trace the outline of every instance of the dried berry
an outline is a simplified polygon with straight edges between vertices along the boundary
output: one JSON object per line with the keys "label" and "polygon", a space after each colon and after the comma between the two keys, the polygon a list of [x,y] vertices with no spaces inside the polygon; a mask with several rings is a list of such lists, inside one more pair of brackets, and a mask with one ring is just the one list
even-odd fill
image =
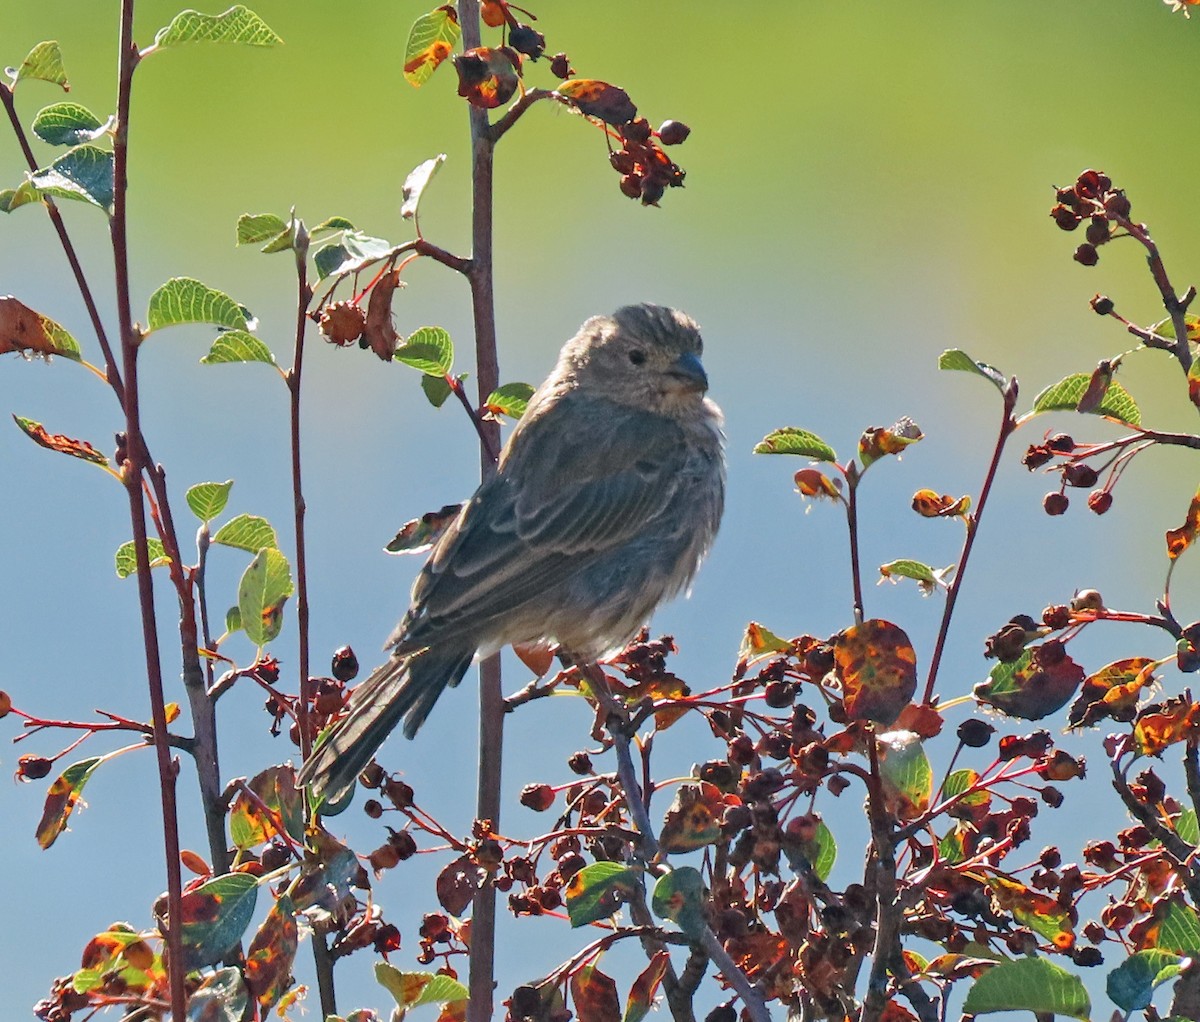
{"label": "dried berry", "polygon": [[521,804],[537,812],[542,812],[550,808],[555,800],[555,791],[550,785],[543,783],[528,784],[522,789],[519,799]]}
{"label": "dried berry", "polygon": [[1110,228],[1106,218],[1097,216],[1092,218],[1086,231],[1086,236],[1087,242],[1094,246],[1098,246],[1103,244],[1109,240],[1110,236]]}
{"label": "dried berry", "polygon": [[990,723],[976,718],[971,718],[958,725],[957,736],[960,742],[965,746],[973,748],[980,748],[986,746],[990,741],[995,729]]}
{"label": "dried berry", "polygon": [[359,668],[358,659],[349,645],[344,645],[335,651],[332,658],[331,673],[336,680],[345,683],[352,681],[357,675]]}
{"label": "dried berry", "polygon": [[53,768],[53,760],[37,755],[27,754],[19,757],[16,775],[18,779],[24,781],[41,779],[47,776]]}
{"label": "dried berry", "polygon": [[510,27],[508,41],[510,46],[518,52],[527,56],[532,60],[536,60],[543,55],[545,48],[545,36],[529,25],[517,22]]}
{"label": "dried berry", "polygon": [[319,329],[322,335],[331,343],[341,346],[345,346],[355,341],[361,336],[366,325],[366,315],[362,308],[347,301],[339,301],[325,308],[320,318]]}
{"label": "dried berry", "polygon": [[636,143],[644,143],[648,141],[652,132],[650,124],[644,117],[638,117],[620,126],[621,137],[627,142]]}
{"label": "dried berry", "polygon": [[1115,306],[1112,299],[1103,295],[1097,294],[1092,298],[1090,303],[1091,307],[1098,315],[1105,316],[1111,314]]}
{"label": "dried berry", "polygon": [[1033,471],[1048,463],[1053,457],[1053,453],[1047,446],[1035,444],[1030,446],[1022,458],[1022,462],[1028,470]]}
{"label": "dried berry", "polygon": [[659,138],[663,145],[675,145],[680,144],[686,140],[690,134],[691,128],[683,122],[672,120],[667,120],[659,127]]}
{"label": "dried berry", "polygon": [[1131,204],[1123,190],[1116,190],[1107,195],[1104,200],[1105,211],[1111,216],[1119,218],[1128,218],[1131,211]]}
{"label": "dried berry", "polygon": [[1087,504],[1090,510],[1099,515],[1106,513],[1111,507],[1113,500],[1111,492],[1107,490],[1102,489],[1091,492],[1087,500]]}
{"label": "dried berry", "polygon": [[1073,231],[1078,227],[1082,219],[1078,213],[1066,206],[1061,204],[1055,206],[1051,211],[1051,215],[1058,227],[1065,231]]}
{"label": "dried berry", "polygon": [[1098,253],[1094,245],[1089,243],[1085,243],[1078,246],[1073,255],[1074,260],[1084,266],[1095,266],[1098,262]]}
{"label": "dried berry", "polygon": [[575,69],[570,66],[569,58],[565,52],[559,52],[551,58],[550,68],[553,75],[561,80],[565,80],[569,78],[575,73]]}
{"label": "dried berry", "polygon": [[620,181],[620,189],[623,194],[632,199],[637,199],[641,197],[642,193],[642,180],[641,176],[635,173],[623,175]]}
{"label": "dried berry", "polygon": [[1063,478],[1068,486],[1083,488],[1089,488],[1095,485],[1098,479],[1098,474],[1092,466],[1081,462],[1076,462],[1066,465],[1063,469]]}
{"label": "dried berry", "polygon": [[1043,624],[1048,628],[1057,629],[1065,628],[1070,622],[1070,609],[1065,605],[1051,605],[1044,609],[1042,615]]}
{"label": "dried berry", "polygon": [[1043,508],[1048,515],[1053,516],[1059,516],[1065,513],[1069,506],[1069,499],[1064,493],[1058,492],[1050,492],[1044,498],[1042,504]]}
{"label": "dried berry", "polygon": [[593,771],[593,765],[590,757],[586,751],[578,751],[569,757],[567,763],[570,770],[577,775],[584,776],[591,774]]}
{"label": "dried berry", "polygon": [[378,819],[382,816],[383,810],[383,806],[378,800],[370,799],[365,802],[363,806],[363,810],[368,817],[372,819]]}

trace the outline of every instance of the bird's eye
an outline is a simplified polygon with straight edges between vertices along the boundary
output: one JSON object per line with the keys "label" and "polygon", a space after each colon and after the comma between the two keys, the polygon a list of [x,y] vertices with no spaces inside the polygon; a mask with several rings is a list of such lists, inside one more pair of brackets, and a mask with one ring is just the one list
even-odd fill
{"label": "bird's eye", "polygon": [[645,352],[639,349],[631,349],[628,354],[629,361],[636,366],[640,366],[644,364],[646,360],[646,356]]}

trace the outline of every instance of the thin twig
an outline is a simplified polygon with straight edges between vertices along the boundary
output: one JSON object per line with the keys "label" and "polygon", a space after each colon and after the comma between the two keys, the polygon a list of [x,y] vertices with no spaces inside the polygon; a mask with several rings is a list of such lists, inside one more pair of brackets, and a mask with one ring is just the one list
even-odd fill
{"label": "thin twig", "polygon": [[966,534],[954,577],[948,589],[943,614],[930,664],[922,701],[927,705],[933,702],[938,673],[958,595],[960,591],[970,555],[1007,440],[1017,426],[1013,414],[1018,395],[1018,384],[1016,378],[1011,378],[1003,390],[1003,411],[999,433],[975,509],[967,520]]}
{"label": "thin twig", "polygon": [[857,516],[857,488],[861,476],[856,466],[852,462],[846,474],[848,497],[845,503],[849,536],[851,563],[851,573],[853,592],[853,614],[856,625],[862,625],[864,618],[864,601],[861,580],[859,545],[859,534]]}
{"label": "thin twig", "polygon": [[139,58],[133,38],[134,0],[122,0],[120,13],[118,94],[114,130],[113,210],[110,224],[121,348],[124,373],[127,457],[122,469],[129,498],[145,652],[160,789],[167,886],[167,961],[172,1017],[176,1020],[185,1019],[186,993],[183,970],[180,847],[175,805],[176,768],[167,739],[167,724],[148,545],[144,499],[141,486],[142,472],[148,469],[141,432],[137,369],[137,355],[141,336],[132,319],[127,240],[128,139],[133,75]]}

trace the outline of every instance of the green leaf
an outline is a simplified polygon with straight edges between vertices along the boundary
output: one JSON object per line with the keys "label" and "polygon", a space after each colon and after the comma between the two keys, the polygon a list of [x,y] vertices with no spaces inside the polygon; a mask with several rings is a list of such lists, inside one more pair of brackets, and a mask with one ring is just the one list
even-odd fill
{"label": "green leaf", "polygon": [[34,134],[49,144],[71,146],[91,141],[105,134],[110,122],[102,122],[91,111],[79,104],[71,102],[60,102],[44,108],[35,116],[31,126]]}
{"label": "green leaf", "polygon": [[154,39],[154,48],[159,49],[191,42],[226,42],[261,47],[270,47],[282,43],[282,39],[256,14],[238,3],[220,15],[206,15],[191,9],[185,10],[176,15],[167,26],[159,30]]}
{"label": "green leaf", "polygon": [[321,278],[333,275],[342,275],[361,270],[372,263],[388,257],[392,254],[393,246],[386,240],[369,236],[357,231],[346,230],[340,241],[323,247],[314,253],[314,261]]}
{"label": "green leaf", "polygon": [[224,293],[191,278],[180,277],[171,279],[159,287],[150,297],[147,316],[147,333],[169,326],[197,323],[212,324],[234,330],[252,329],[253,325],[246,309]]}
{"label": "green leaf", "polygon": [[226,611],[225,628],[227,633],[232,634],[242,629],[240,613],[238,606],[232,606]]}
{"label": "green leaf", "polygon": [[[799,848],[804,858],[819,880],[824,881],[828,879],[836,860],[837,852],[836,840],[832,832],[822,819],[818,824],[815,835],[812,840],[803,843]],[[794,870],[801,869],[801,864],[793,860],[792,850],[786,844],[783,850]]]}
{"label": "green leaf", "polygon": [[242,513],[221,527],[213,537],[213,542],[245,550],[253,554],[264,548],[278,548],[278,540],[275,530],[265,518]]}
{"label": "green leaf", "polygon": [[419,17],[413,24],[406,44],[404,58],[404,75],[406,80],[415,87],[423,85],[454,48],[461,36],[461,28],[453,8],[443,6]]}
{"label": "green leaf", "polygon": [[221,514],[227,503],[233,480],[228,480],[224,483],[208,482],[196,484],[186,491],[185,498],[189,507],[199,520],[206,523],[211,521]]}
{"label": "green leaf", "polygon": [[30,182],[41,194],[86,202],[111,214],[114,194],[113,153],[89,143],[73,148],[56,159],[46,168],[37,171],[30,176]]}
{"label": "green leaf", "polygon": [[587,866],[573,875],[566,887],[565,898],[571,926],[575,928],[612,916],[636,891],[641,881],[639,870],[609,862],[598,862]]}
{"label": "green leaf", "polygon": [[[1075,410],[1091,383],[1092,374],[1078,373],[1067,377],[1045,389],[1035,398],[1032,411],[1036,414],[1057,410]],[[1137,426],[1141,424],[1141,413],[1135,402],[1122,385],[1114,381],[1110,383],[1104,396],[1097,406],[1089,410],[1094,413],[1110,417],[1128,425]]]}
{"label": "green leaf", "polygon": [[[1168,317],[1150,327],[1151,332],[1155,333],[1162,337],[1174,340],[1176,336],[1173,321]],[[1184,315],[1185,325],[1189,341],[1200,342],[1200,317],[1193,315]]]}
{"label": "green leaf", "polygon": [[933,792],[933,777],[932,768],[919,737],[907,731],[892,731],[878,736],[880,756],[880,773],[885,794],[889,802],[898,803],[898,816],[904,820],[914,819],[927,809]]}
{"label": "green leaf", "polygon": [[247,244],[260,244],[273,238],[288,228],[288,222],[277,215],[270,213],[260,214],[241,214],[238,218],[236,228],[236,242],[239,246]]}
{"label": "green leaf", "polygon": [[753,448],[753,453],[766,454],[787,454],[798,455],[822,462],[836,463],[836,452],[818,436],[808,431],[792,427],[786,427],[774,431],[769,434]]}
{"label": "green leaf", "polygon": [[39,201],[40,195],[37,188],[27,179],[17,189],[5,189],[0,192],[0,212],[9,213],[22,206]]}
{"label": "green leaf", "polygon": [[234,873],[217,877],[184,894],[182,900],[182,923],[180,930],[184,954],[184,968],[189,971],[217,964],[241,939],[252,919],[257,896],[257,879],[245,873]]}
{"label": "green leaf", "polygon": [[1200,918],[1195,909],[1171,900],[1154,933],[1151,943],[1159,950],[1191,955],[1200,952]]}
{"label": "green leaf", "polygon": [[315,226],[309,231],[310,237],[315,237],[320,234],[350,230],[354,230],[354,224],[347,219],[342,217],[335,216],[326,219]]}
{"label": "green leaf", "polygon": [[425,161],[409,173],[402,187],[402,200],[401,215],[403,219],[410,219],[416,216],[421,198],[424,190],[446,160],[446,154],[440,154],[435,157]]}
{"label": "green leaf", "polygon": [[52,784],[48,791],[42,815],[35,832],[38,844],[44,849],[48,849],[66,828],[71,814],[80,801],[80,793],[94,771],[105,757],[92,757],[70,765]]}
{"label": "green leaf", "polygon": [[442,377],[449,372],[453,364],[453,344],[447,331],[439,327],[422,327],[409,336],[405,342],[397,348],[394,354],[395,359],[428,375]]}
{"label": "green leaf", "polygon": [[501,385],[488,396],[485,402],[485,410],[492,414],[502,414],[518,420],[525,413],[528,403],[534,392],[534,388],[530,384],[517,382]]}
{"label": "green leaf", "polygon": [[198,361],[207,365],[256,362],[271,365],[276,364],[274,355],[263,341],[249,331],[236,329],[221,332],[214,341],[208,353]]}
{"label": "green leaf", "polygon": [[88,442],[62,435],[50,434],[41,423],[14,414],[13,419],[21,430],[39,446],[107,468],[109,459]]}
{"label": "green leaf", "polygon": [[32,79],[41,80],[61,86],[64,91],[70,91],[69,83],[66,75],[58,42],[52,40],[38,43],[27,55],[15,72],[10,74],[14,89],[21,80]]}
{"label": "green leaf", "polygon": [[1001,963],[990,969],[977,980],[968,993],[963,1008],[964,1013],[979,1014],[1009,1010],[1059,1014],[1086,1021],[1089,1017],[1091,1004],[1086,990],[1080,978],[1041,957],[1027,957]]}
{"label": "green leaf", "polygon": [[[117,577],[124,579],[137,572],[135,545],[134,541],[130,540],[122,544],[117,550],[115,556],[115,564]],[[171,560],[166,554],[161,540],[148,536],[147,541],[150,568],[158,567],[169,564]]]}
{"label": "green leaf", "polygon": [[243,575],[238,589],[238,606],[242,624],[248,638],[257,646],[262,647],[278,636],[282,626],[282,612],[284,604],[294,590],[289,564],[285,556],[273,547],[264,547],[257,554]]}
{"label": "green leaf", "polygon": [[243,852],[270,840],[280,833],[280,826],[294,840],[302,842],[304,838],[303,804],[300,790],[295,787],[295,769],[290,765],[275,765],[266,768],[251,779],[247,786],[254,797],[240,790],[229,810],[229,834],[234,846]]}
{"label": "green leaf", "polygon": [[[942,797],[946,799],[961,795],[978,782],[980,776],[974,769],[958,769],[948,775],[942,787]],[[959,801],[959,805],[976,806],[984,804],[990,801],[990,793],[985,790],[978,790],[962,797]]]}
{"label": "green leaf", "polygon": [[375,978],[395,999],[401,1013],[413,1007],[433,1003],[444,1003],[463,1000],[468,996],[467,987],[448,976],[425,972],[402,971],[386,962],[378,962],[375,966]]}
{"label": "green leaf", "polygon": [[701,874],[694,867],[679,867],[660,877],[655,886],[652,897],[652,909],[657,916],[674,921],[687,936],[698,940],[707,926],[704,908],[705,889]]}
{"label": "green leaf", "polygon": [[248,994],[240,970],[234,967],[225,967],[208,976],[190,996],[187,1003],[187,1022],[240,1022],[248,1008]]}
{"label": "green leaf", "polygon": [[422,390],[430,404],[436,408],[440,408],[450,396],[452,392],[451,386],[445,377],[438,377],[422,374],[420,382]]}
{"label": "green leaf", "polygon": [[1110,999],[1125,1012],[1140,1011],[1150,1006],[1154,989],[1175,976],[1181,971],[1180,955],[1159,950],[1144,950],[1132,955],[1116,968],[1109,972],[1106,983],[1106,990]]}
{"label": "green leaf", "polygon": [[1007,384],[1004,375],[997,369],[985,363],[973,360],[968,354],[960,349],[948,349],[939,356],[938,363],[938,368],[942,370],[955,371],[966,371],[983,377],[995,385],[1002,393]]}
{"label": "green leaf", "polygon": [[348,258],[349,254],[344,245],[335,242],[326,245],[314,251],[313,258],[319,279],[323,279],[333,274]]}
{"label": "green leaf", "polygon": [[1197,816],[1194,809],[1189,808],[1184,810],[1175,821],[1174,827],[1178,836],[1185,842],[1193,846],[1200,844],[1200,826],[1197,821]]}

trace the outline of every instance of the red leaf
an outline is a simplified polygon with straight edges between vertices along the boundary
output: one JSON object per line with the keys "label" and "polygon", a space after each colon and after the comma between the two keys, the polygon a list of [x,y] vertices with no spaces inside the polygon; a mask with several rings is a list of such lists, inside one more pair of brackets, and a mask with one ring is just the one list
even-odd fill
{"label": "red leaf", "polygon": [[879,619],[872,619],[844,631],[834,638],[835,671],[842,684],[843,696],[847,718],[855,720],[867,719],[889,724],[894,721],[915,693],[917,682],[915,651],[905,632],[895,624]]}

